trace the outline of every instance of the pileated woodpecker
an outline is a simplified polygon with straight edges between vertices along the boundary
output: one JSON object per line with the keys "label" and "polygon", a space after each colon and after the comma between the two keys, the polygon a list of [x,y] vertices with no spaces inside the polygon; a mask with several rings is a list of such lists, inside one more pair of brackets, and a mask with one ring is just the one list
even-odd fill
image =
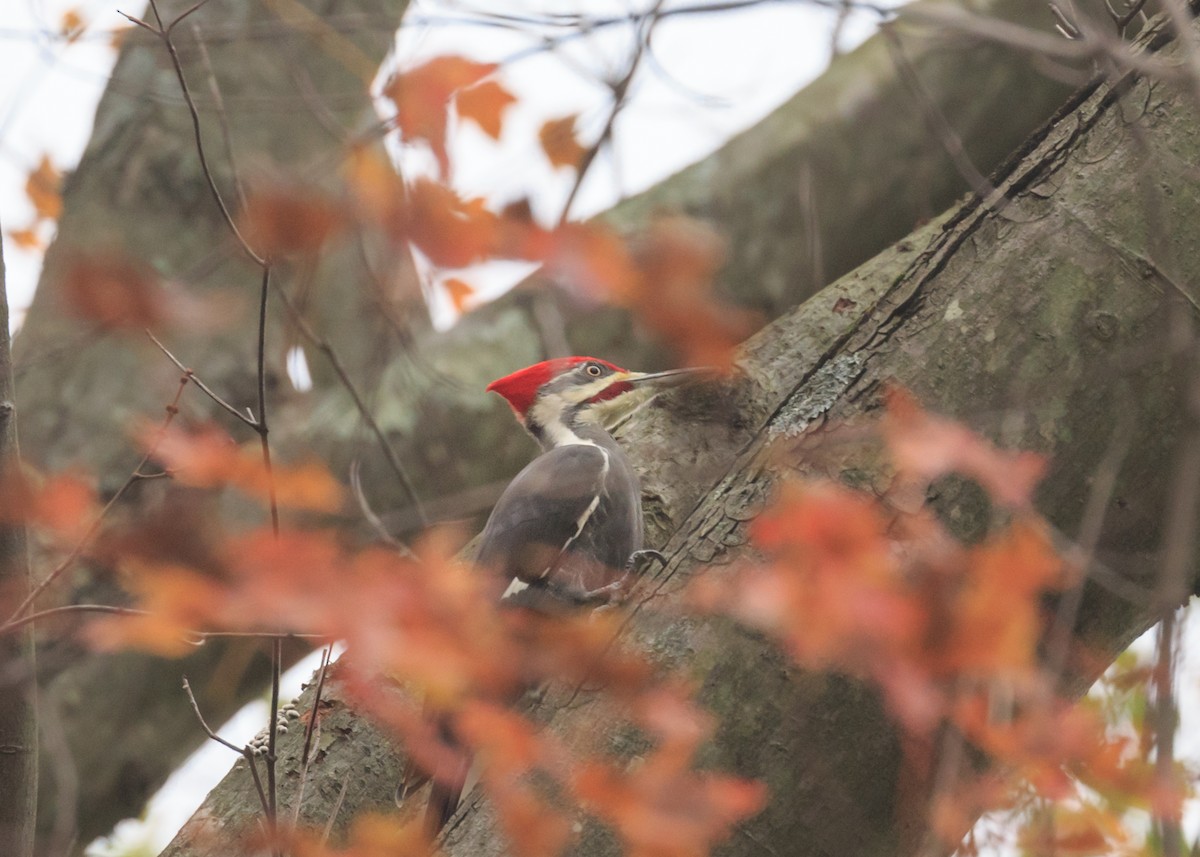
{"label": "pileated woodpecker", "polygon": [[[486,389],[505,397],[519,420],[544,450],[513,479],[494,506],[479,543],[475,562],[483,570],[509,582],[505,602],[537,610],[555,610],[577,605],[599,605],[616,600],[641,559],[658,552],[643,550],[643,517],[638,476],[623,451],[605,428],[605,420],[621,412],[629,394],[642,384],[668,378],[677,379],[695,370],[676,370],[654,373],[632,372],[595,357],[569,357],[535,364],[492,382]],[[466,764],[454,772],[440,772],[434,778],[427,815],[430,831],[438,832],[454,813],[466,784]]]}

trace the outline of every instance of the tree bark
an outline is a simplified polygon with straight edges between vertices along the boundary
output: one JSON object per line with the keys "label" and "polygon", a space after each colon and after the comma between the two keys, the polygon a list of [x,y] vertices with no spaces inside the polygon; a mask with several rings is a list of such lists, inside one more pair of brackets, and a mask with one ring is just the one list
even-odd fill
{"label": "tree bark", "polygon": [[[0,853],[23,857],[31,855],[34,842],[38,747],[37,712],[33,676],[34,655],[32,627],[23,632],[0,639],[0,719],[0,803]],[[3,255],[0,250],[0,483],[6,482],[18,474],[19,458],[8,307]],[[30,568],[23,525],[9,522],[0,527],[0,588],[8,597],[4,603],[19,603],[28,593],[30,586]]]}
{"label": "tree bark", "polygon": [[[696,618],[677,611],[679,592],[694,573],[721,574],[721,567],[746,555],[747,528],[784,472],[823,476],[879,489],[891,478],[880,456],[853,450],[840,456],[796,456],[826,429],[878,409],[884,384],[897,382],[915,391],[925,404],[1007,444],[1044,452],[1053,463],[1037,499],[1039,508],[1060,531],[1074,537],[1095,475],[1111,442],[1117,412],[1131,414],[1134,438],[1119,466],[1098,549],[1103,560],[1089,575],[1076,628],[1076,645],[1111,657],[1155,620],[1153,556],[1159,545],[1176,447],[1191,421],[1166,343],[1175,320],[1196,316],[1200,258],[1192,250],[1192,225],[1200,215],[1200,180],[1190,166],[1200,158],[1200,116],[1190,88],[1127,75],[1114,84],[1087,86],[995,178],[1007,201],[1001,208],[974,197],[900,242],[755,336],[743,349],[736,382],[666,394],[627,425],[622,436],[642,469],[652,543],[664,545],[669,561],[652,601],[633,615],[632,638],[664,665],[689,675],[721,725],[706,762],[768,783],[772,803],[722,847],[722,854],[912,854],[921,842],[925,818],[920,782],[899,793],[900,740],[874,690],[849,678],[797,671],[766,641],[725,620]],[[487,801],[476,798],[449,830],[444,846],[451,856],[505,853]],[[360,732],[352,742],[334,739],[308,786],[326,790],[363,758],[377,771],[387,748]],[[245,773],[233,772],[166,853],[172,857],[220,853],[198,843],[196,832],[223,826],[215,810],[244,784]],[[941,515],[969,535],[989,513],[979,494],[949,489],[937,500]],[[550,729],[585,724],[603,736],[606,728],[579,699],[552,712]],[[587,824],[571,854],[613,854],[612,837]],[[330,807],[314,799],[301,817],[324,821]],[[1161,24],[1149,36],[1159,48],[1170,30]],[[348,816],[371,797],[341,809]]]}

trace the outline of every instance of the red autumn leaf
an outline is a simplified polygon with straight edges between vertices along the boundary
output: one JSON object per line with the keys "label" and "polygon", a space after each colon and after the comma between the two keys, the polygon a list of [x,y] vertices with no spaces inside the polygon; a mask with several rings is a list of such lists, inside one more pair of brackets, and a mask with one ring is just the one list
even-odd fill
{"label": "red autumn leaf", "polygon": [[884,434],[897,470],[905,475],[927,483],[952,472],[972,478],[997,502],[1013,508],[1025,508],[1030,505],[1034,489],[1045,471],[1046,461],[1042,456],[1029,452],[1012,453],[1000,450],[962,424],[937,417],[921,409],[910,393],[893,387],[887,394],[887,412],[884,424]]}
{"label": "red autumn leaf", "polygon": [[393,102],[397,110],[396,121],[405,141],[421,140],[429,145],[435,156],[443,176],[449,172],[449,161],[446,146],[446,136],[449,103],[457,91],[474,85],[496,70],[496,65],[477,62],[456,56],[443,56],[431,60],[417,67],[392,78],[384,87],[383,94]]}
{"label": "red autumn leaf", "polygon": [[251,851],[277,851],[299,857],[395,857],[399,855],[423,855],[435,853],[423,825],[419,822],[373,812],[362,812],[353,819],[348,837],[343,845],[330,845],[325,835],[284,830],[273,839],[258,839],[251,843]]}
{"label": "red autumn leaf", "polygon": [[48,155],[43,155],[38,165],[27,177],[25,188],[26,195],[33,206],[38,219],[57,220],[62,210],[61,186],[62,182],[62,174],[51,162]]}
{"label": "red autumn leaf", "polygon": [[527,258],[544,263],[544,274],[594,300],[607,300],[624,304],[623,297],[629,294],[636,284],[638,273],[628,250],[620,236],[610,228],[598,223],[569,223],[555,230],[538,235],[531,232]]}
{"label": "red autumn leaf", "polygon": [[146,566],[140,563],[126,564],[125,584],[137,600],[137,606],[144,614],[118,616],[96,620],[89,624],[86,634],[91,644],[103,650],[135,648],[168,657],[179,657],[194,651],[195,631],[212,626],[212,617],[221,613],[230,603],[228,588],[211,576],[183,567],[171,565]]}
{"label": "red autumn leaf", "polygon": [[553,167],[563,167],[578,168],[588,150],[578,142],[576,131],[577,113],[546,121],[539,130],[539,139],[543,150]]}
{"label": "red autumn leaf", "polygon": [[467,311],[468,303],[475,297],[475,289],[463,280],[456,278],[448,278],[443,284],[449,295],[456,311],[461,314]]}
{"label": "red autumn leaf", "polygon": [[10,523],[24,524],[42,529],[72,545],[81,539],[97,515],[95,490],[90,481],[77,474],[61,473],[46,478],[29,469],[11,473],[5,480],[0,496],[0,519]]}
{"label": "red autumn leaf", "polygon": [[463,200],[451,189],[439,183],[426,179],[418,179],[409,190],[404,224],[404,235],[438,267],[459,268],[487,259],[493,252],[498,240],[497,215],[487,210],[482,199]]}
{"label": "red autumn leaf", "polygon": [[316,252],[331,235],[343,225],[343,215],[339,207],[330,200],[313,193],[277,187],[260,189],[250,196],[240,220],[240,226],[250,246],[259,254],[269,258],[282,254]]}
{"label": "red autumn leaf", "polygon": [[595,762],[583,765],[573,777],[573,788],[583,805],[612,824],[617,833],[626,844],[629,857],[686,857],[709,853],[711,846],[727,838],[735,825],[760,811],[765,803],[767,789],[760,783],[693,771],[674,752],[665,754],[660,751],[648,755],[640,766],[622,771],[611,765]]}
{"label": "red autumn leaf", "polygon": [[1063,585],[1064,565],[1043,529],[1026,519],[1018,519],[1005,531],[969,552],[967,562],[970,573],[953,604],[953,627],[943,646],[942,668],[957,673],[994,676],[1032,668],[1042,623],[1038,600],[1042,593]]}
{"label": "red autumn leaf", "polygon": [[138,431],[143,447],[154,450],[154,456],[183,484],[206,488],[232,486],[257,499],[268,500],[273,486],[277,503],[282,507],[324,512],[334,512],[341,504],[342,490],[323,464],[313,461],[293,465],[275,464],[269,474],[258,449],[242,449],[222,430],[213,426],[191,433],[173,427],[165,431],[147,426]]}
{"label": "red autumn leaf", "polygon": [[71,312],[108,330],[139,330],[160,325],[169,318],[169,309],[160,281],[149,268],[125,258],[98,255],[78,258],[69,266],[61,283],[63,300]]}
{"label": "red autumn leaf", "polygon": [[656,218],[634,243],[634,256],[640,273],[635,287],[623,300],[641,321],[649,326],[679,351],[685,364],[729,368],[736,346],[756,327],[756,319],[750,314],[716,298],[713,292],[714,278],[726,258],[724,242],[714,230],[697,220],[680,216]]}
{"label": "red autumn leaf", "polygon": [[504,114],[509,107],[518,100],[498,82],[489,80],[460,91],[455,100],[459,119],[474,121],[486,135],[498,140],[501,136]]}

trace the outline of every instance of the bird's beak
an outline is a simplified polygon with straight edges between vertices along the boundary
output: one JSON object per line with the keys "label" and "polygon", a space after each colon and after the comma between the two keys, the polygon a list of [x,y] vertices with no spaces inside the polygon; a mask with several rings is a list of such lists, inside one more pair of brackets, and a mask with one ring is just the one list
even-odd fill
{"label": "bird's beak", "polygon": [[664,382],[670,384],[681,383],[691,378],[713,371],[703,367],[695,368],[681,368],[651,373],[635,372],[628,372],[619,380],[632,385],[639,385],[649,382]]}

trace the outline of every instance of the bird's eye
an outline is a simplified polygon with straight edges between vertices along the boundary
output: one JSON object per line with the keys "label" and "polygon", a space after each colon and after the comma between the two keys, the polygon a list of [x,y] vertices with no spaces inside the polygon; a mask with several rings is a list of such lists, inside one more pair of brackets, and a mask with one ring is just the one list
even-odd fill
{"label": "bird's eye", "polygon": [[596,364],[592,363],[587,365],[585,370],[587,374],[593,377],[599,377],[602,373],[601,367]]}

